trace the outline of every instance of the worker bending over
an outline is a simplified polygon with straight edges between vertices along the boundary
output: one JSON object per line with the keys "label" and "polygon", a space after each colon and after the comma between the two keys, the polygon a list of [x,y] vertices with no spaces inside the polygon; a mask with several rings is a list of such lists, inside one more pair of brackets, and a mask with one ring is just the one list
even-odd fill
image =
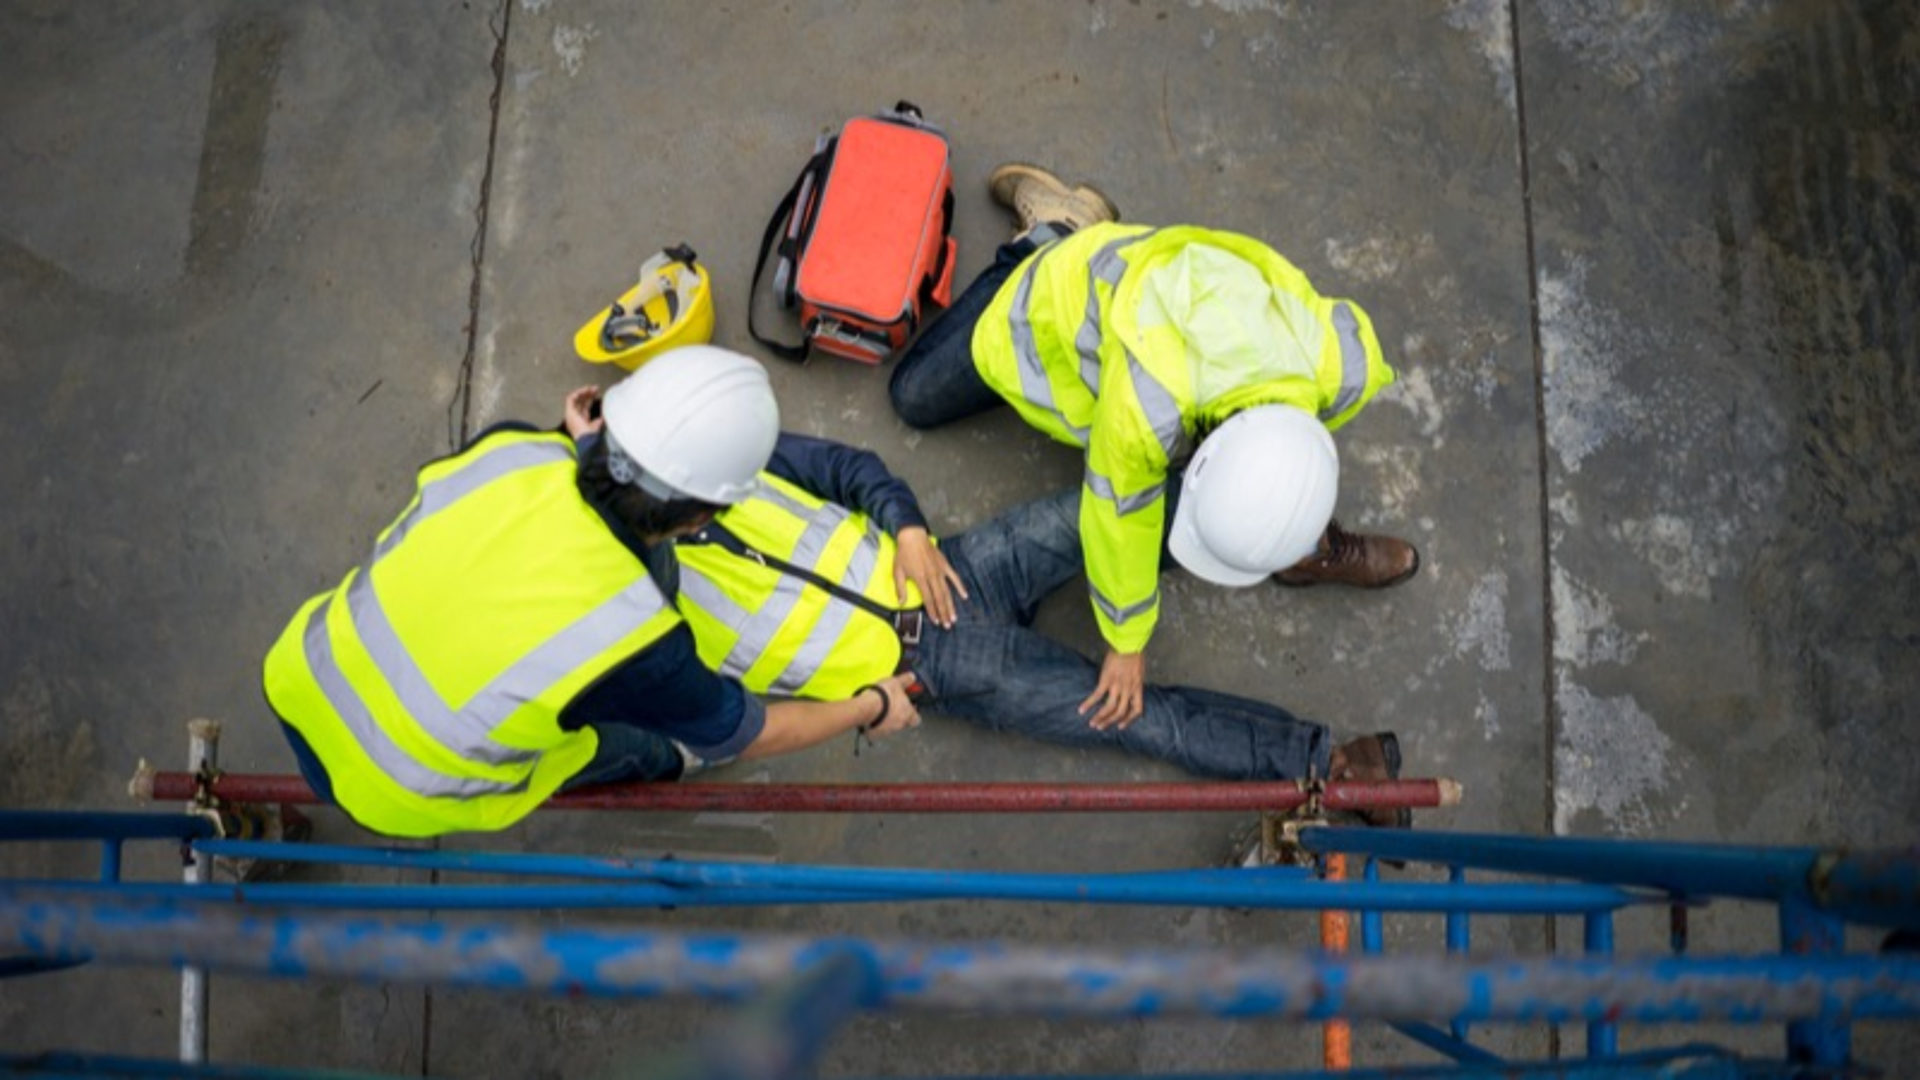
{"label": "worker bending over", "polygon": [[587,387],[568,396],[562,432],[509,423],[488,430],[459,453],[421,468],[414,499],[339,586],[306,602],[265,658],[265,692],[312,788],[371,830],[400,837],[505,828],[565,787],[628,780],[671,780],[703,767],[800,750],[865,724],[879,737],[919,722],[903,677],[872,679],[820,701],[765,704],[700,663],[694,640],[648,565],[673,536],[699,528],[723,508],[752,495],[778,433],[778,410],[765,373],[754,360],[699,345],[662,355],[607,393],[604,422],[588,414],[598,392]]}
{"label": "worker bending over", "polygon": [[1113,203],[1089,185],[1070,188],[1045,169],[1010,163],[989,178],[992,195],[1015,211],[1019,232],[954,305],[907,351],[890,382],[897,414],[914,427],[933,427],[1007,402],[1040,431],[1086,452],[1079,513],[1092,605],[1108,649],[1098,684],[1083,703],[1095,727],[1130,723],[1143,709],[1144,652],[1158,617],[1161,538],[1166,527],[1168,478],[1184,465],[1186,499],[1171,522],[1173,558],[1202,579],[1235,588],[1275,577],[1289,586],[1335,582],[1372,588],[1397,584],[1418,570],[1418,552],[1403,540],[1347,533],[1333,519],[1339,464],[1329,430],[1347,422],[1393,378],[1366,313],[1351,301],[1322,298],[1298,269],[1257,239],[1189,226],[1159,228],[1119,223]]}
{"label": "worker bending over", "polygon": [[[1078,711],[1100,678],[1096,664],[1030,627],[1040,602],[1082,571],[1078,490],[1026,504],[935,546],[912,491],[875,454],[832,442],[782,433],[765,472],[750,493],[721,511],[709,525],[675,541],[677,602],[706,662],[757,692],[836,701],[902,671],[915,676],[933,708],[987,727],[1063,744],[1111,746],[1162,760],[1204,776],[1232,779],[1304,778],[1382,780],[1398,776],[1399,750],[1393,734],[1368,736],[1334,748],[1324,727],[1262,702],[1184,687],[1145,686],[1139,718],[1131,724],[1091,728]],[[1372,816],[1381,824],[1405,820],[1389,810]]]}

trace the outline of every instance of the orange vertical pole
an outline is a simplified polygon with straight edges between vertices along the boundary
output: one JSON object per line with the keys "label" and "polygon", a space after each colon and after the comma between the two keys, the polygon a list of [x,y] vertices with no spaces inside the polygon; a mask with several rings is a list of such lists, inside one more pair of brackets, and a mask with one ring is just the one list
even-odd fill
{"label": "orange vertical pole", "polygon": [[[1323,1065],[1326,1070],[1349,1070],[1352,1066],[1350,1025],[1346,1020],[1332,1019],[1323,1022]],[[1343,910],[1323,910],[1320,915],[1321,947],[1327,952],[1337,954],[1347,952],[1349,945],[1349,915]],[[1346,855],[1334,851],[1326,856],[1324,878],[1329,881],[1346,881]]]}

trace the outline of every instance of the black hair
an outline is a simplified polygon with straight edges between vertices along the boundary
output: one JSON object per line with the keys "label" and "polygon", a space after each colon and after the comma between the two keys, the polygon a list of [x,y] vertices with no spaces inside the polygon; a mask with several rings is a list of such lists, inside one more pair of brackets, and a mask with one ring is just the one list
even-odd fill
{"label": "black hair", "polygon": [[658,499],[634,485],[621,483],[612,474],[608,463],[607,440],[603,437],[595,441],[580,461],[576,476],[577,487],[584,499],[602,513],[611,516],[643,539],[658,538],[717,513],[725,507],[696,498]]}

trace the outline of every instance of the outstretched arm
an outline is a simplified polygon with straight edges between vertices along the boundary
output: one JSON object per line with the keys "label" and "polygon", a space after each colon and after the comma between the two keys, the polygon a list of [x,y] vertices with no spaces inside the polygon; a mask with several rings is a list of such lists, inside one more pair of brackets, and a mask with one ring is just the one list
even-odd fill
{"label": "outstretched arm", "polygon": [[920,724],[920,717],[906,690],[914,678],[909,674],[896,675],[845,700],[833,702],[791,701],[768,704],[765,725],[758,737],[740,754],[741,760],[771,757],[803,750],[867,725],[868,736],[878,739]]}

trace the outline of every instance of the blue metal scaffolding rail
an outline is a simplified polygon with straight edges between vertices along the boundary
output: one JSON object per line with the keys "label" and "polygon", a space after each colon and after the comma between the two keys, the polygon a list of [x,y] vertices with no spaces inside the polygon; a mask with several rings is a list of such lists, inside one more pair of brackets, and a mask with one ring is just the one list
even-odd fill
{"label": "blue metal scaffolding rail", "polygon": [[[864,1009],[970,1010],[1114,1018],[1176,1015],[1382,1022],[1454,1062],[1392,1076],[1834,1076],[1852,1072],[1851,1024],[1858,1019],[1920,1019],[1920,954],[1898,949],[1846,952],[1846,926],[1881,928],[1896,946],[1920,931],[1920,859],[1914,854],[1363,829],[1308,825],[1292,832],[1299,849],[1318,859],[1338,853],[1361,860],[1359,881],[1324,881],[1311,866],[1181,870],[1087,875],[719,863],[298,844],[221,838],[214,814],[0,811],[0,841],[86,841],[101,845],[99,880],[0,881],[0,975],[28,975],[88,963],[154,965],[204,972],[471,987],[616,998],[678,995],[749,1004],[729,1028],[655,1070],[674,1077],[805,1076],[839,1024]],[[440,913],[922,901],[968,899],[1357,912],[1359,951],[1045,948],[1004,943],[955,944],[660,929],[555,927]],[[121,848],[128,841],[175,841],[196,865],[220,857],[513,876],[515,884],[170,884],[121,881]],[[1780,948],[1759,955],[1695,956],[1686,948],[1686,910],[1722,898],[1773,904],[1779,911]],[[1785,1056],[1763,1062],[1697,1043],[1629,1055],[1618,1051],[1622,1023],[1784,1023]],[[1582,919],[1584,955],[1490,958],[1470,952],[1474,915],[1557,915]],[[51,1053],[0,1058],[17,1075],[307,1076],[307,1072],[207,1066],[183,1043],[183,1064]],[[1469,1024],[1585,1024],[1584,1059],[1508,1062],[1472,1040]],[[1616,955],[1615,913],[1648,906],[1669,909],[1674,931],[1665,955]],[[1383,916],[1408,912],[1444,914],[1445,954],[1385,955]],[[1447,881],[1381,881],[1382,860],[1444,867]],[[1468,881],[1469,872],[1498,872],[1502,880]],[[1300,1075],[1380,1076],[1364,1070]]]}

